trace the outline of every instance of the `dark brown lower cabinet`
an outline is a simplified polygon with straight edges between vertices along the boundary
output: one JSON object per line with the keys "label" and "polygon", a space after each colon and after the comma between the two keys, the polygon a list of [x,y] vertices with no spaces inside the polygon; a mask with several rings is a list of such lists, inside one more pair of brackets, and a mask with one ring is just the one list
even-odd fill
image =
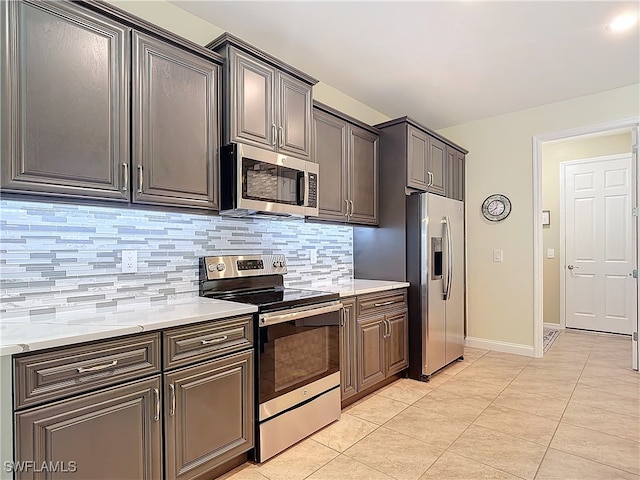
{"label": "dark brown lower cabinet", "polygon": [[358,357],[358,390],[362,390],[385,379],[385,335],[386,327],[384,321],[384,315],[362,319],[358,319],[357,323]]}
{"label": "dark brown lower cabinet", "polygon": [[253,447],[253,351],[249,350],[164,374],[166,473],[166,480],[205,478],[201,476],[212,469]]}
{"label": "dark brown lower cabinet", "polygon": [[386,364],[387,368],[386,375],[391,375],[408,368],[408,315],[406,309],[396,313],[390,314],[386,316],[389,331],[386,341]]}
{"label": "dark brown lower cabinet", "polygon": [[356,302],[354,298],[342,299],[343,309],[343,313],[340,331],[340,350],[341,354],[340,358],[341,386],[341,399],[344,400],[357,393],[357,385],[356,358],[354,354],[356,342],[356,336],[355,324],[356,320],[355,315]]}
{"label": "dark brown lower cabinet", "polygon": [[17,460],[34,461],[34,466],[16,474],[16,479],[68,479],[72,478],[98,480],[157,480],[162,478],[161,397],[160,374],[153,377],[29,409],[15,414],[16,432],[16,456]]}
{"label": "dark brown lower cabinet", "polygon": [[399,289],[388,292],[357,296],[356,301],[358,313],[355,330],[356,344],[350,352],[356,364],[357,377],[356,382],[356,391],[349,395],[362,392],[396,374],[408,368],[408,319],[406,295],[406,289]]}

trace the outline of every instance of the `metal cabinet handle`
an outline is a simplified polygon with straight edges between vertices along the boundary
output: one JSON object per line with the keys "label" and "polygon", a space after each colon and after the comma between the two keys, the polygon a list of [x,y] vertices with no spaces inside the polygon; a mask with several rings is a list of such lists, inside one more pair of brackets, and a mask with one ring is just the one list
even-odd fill
{"label": "metal cabinet handle", "polygon": [[391,335],[391,329],[390,322],[386,319],[384,319],[383,322],[385,326],[385,332],[383,336],[383,338],[389,338]]}
{"label": "metal cabinet handle", "polygon": [[209,340],[201,340],[201,344],[204,345],[206,345],[218,343],[222,342],[228,339],[228,337],[229,336],[225,335],[224,336],[216,338]]}
{"label": "metal cabinet handle", "polygon": [[388,302],[378,303],[374,303],[374,307],[380,307],[390,305],[395,303],[395,301],[386,301]]}
{"label": "metal cabinet handle", "polygon": [[143,189],[143,167],[142,165],[138,165],[137,167],[138,171],[138,193],[142,193]]}
{"label": "metal cabinet handle", "polygon": [[283,127],[279,127],[279,136],[278,134],[279,142],[279,146],[280,148],[284,147],[284,131]]}
{"label": "metal cabinet handle", "polygon": [[427,172],[428,176],[428,182],[427,186],[429,187],[433,186],[433,182],[434,176],[432,172],[429,171]]}
{"label": "metal cabinet handle", "polygon": [[129,176],[128,163],[122,163],[123,171],[123,184],[122,191],[126,191],[128,190]]}
{"label": "metal cabinet handle", "polygon": [[340,326],[343,327],[344,327],[346,322],[345,318],[346,314],[346,310],[347,309],[343,308],[340,322]]}
{"label": "metal cabinet handle", "polygon": [[353,216],[354,212],[354,204],[352,200],[349,200],[350,208],[350,215],[349,215],[350,217]]}
{"label": "metal cabinet handle", "polygon": [[176,403],[175,384],[170,384],[169,386],[171,398],[170,403],[170,410],[169,414],[170,416],[174,416],[175,415]]}
{"label": "metal cabinet handle", "polygon": [[113,360],[113,361],[107,364],[98,365],[91,367],[78,367],[77,369],[78,373],[94,372],[97,371],[103,370],[117,365],[118,360]]}
{"label": "metal cabinet handle", "polygon": [[572,265],[568,265],[567,268],[570,270],[579,269],[579,267],[577,266]]}
{"label": "metal cabinet handle", "polygon": [[343,215],[348,218],[349,216],[349,201],[348,199],[344,199],[346,206],[346,213]]}
{"label": "metal cabinet handle", "polygon": [[154,420],[155,421],[159,421],[160,417],[160,393],[158,388],[154,388],[154,393],[155,397],[156,405]]}
{"label": "metal cabinet handle", "polygon": [[278,135],[277,128],[276,124],[272,124],[272,145],[275,146],[276,146],[277,140]]}

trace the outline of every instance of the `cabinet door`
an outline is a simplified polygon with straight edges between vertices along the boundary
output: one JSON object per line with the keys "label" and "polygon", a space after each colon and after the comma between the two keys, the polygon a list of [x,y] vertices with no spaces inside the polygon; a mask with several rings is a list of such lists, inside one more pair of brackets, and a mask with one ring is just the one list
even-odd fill
{"label": "cabinet door", "polygon": [[351,203],[349,221],[353,223],[377,225],[378,221],[378,136],[354,125],[348,126],[350,168],[349,169],[349,189],[348,198]]}
{"label": "cabinet door", "polygon": [[312,93],[311,86],[283,72],[278,72],[278,79],[278,136],[278,150],[284,154],[290,154],[308,161],[311,157],[312,131]]}
{"label": "cabinet door", "polygon": [[357,319],[357,348],[358,356],[357,360],[358,382],[358,392],[366,388],[377,383],[385,378],[385,364],[386,366],[384,347],[385,341],[384,337],[385,331],[384,316],[377,316],[366,319]]}
{"label": "cabinet door", "polygon": [[164,375],[165,413],[165,471],[167,480],[193,478],[252,448],[254,444],[254,434],[253,349],[212,361],[181,369]]}
{"label": "cabinet door", "polygon": [[145,35],[133,32],[134,59],[132,72],[133,128],[134,202],[177,205],[205,208],[216,208],[216,195],[215,189],[217,173],[215,169],[218,152],[218,66],[198,56]]}
{"label": "cabinet door", "polygon": [[274,108],[274,85],[276,73],[275,69],[244,54],[230,47],[228,59],[230,79],[228,86],[230,99],[225,117],[229,127],[229,138],[225,138],[225,143],[232,142],[247,143],[276,151],[277,146],[277,133],[276,116]]}
{"label": "cabinet door", "polygon": [[429,148],[429,137],[423,132],[408,124],[407,136],[408,134],[407,171],[407,186],[422,191],[427,191],[429,179],[427,173],[429,164],[428,160]]}
{"label": "cabinet door", "polygon": [[96,480],[135,479],[156,480],[162,478],[162,456],[160,417],[160,375],[152,378],[108,389],[20,412],[15,415],[16,427],[16,455],[18,461],[34,461],[39,468],[44,463],[73,471],[69,473],[29,472],[17,473],[16,479],[80,478]]}
{"label": "cabinet door", "polygon": [[459,151],[456,151],[456,166],[454,175],[455,181],[455,186],[457,194],[455,198],[458,200],[464,201],[465,191],[465,154]]}
{"label": "cabinet door", "polygon": [[319,209],[319,217],[331,220],[346,221],[347,207],[345,200],[347,196],[347,170],[348,166],[347,157],[347,123],[331,115],[316,109],[314,113],[314,161],[319,164],[319,191],[318,195]]}
{"label": "cabinet door", "polygon": [[451,147],[446,146],[446,157],[447,177],[447,181],[446,196],[449,198],[458,199],[457,196],[458,195],[456,181],[457,183],[457,178],[456,171],[457,167],[456,150]]}
{"label": "cabinet door", "polygon": [[428,188],[429,192],[442,195],[446,195],[446,180],[447,164],[446,147],[444,143],[432,137],[429,137],[429,151],[428,155],[429,159],[429,166],[428,171],[431,172],[431,184]]}
{"label": "cabinet door", "polygon": [[128,28],[69,3],[51,2],[7,1],[0,4],[2,32],[7,32],[0,41],[0,54],[3,67],[0,74],[1,160],[1,187],[3,191],[27,191],[65,196],[101,198],[127,201],[130,195],[124,179],[129,160],[129,106],[128,97],[130,46]]}
{"label": "cabinet door", "polygon": [[355,336],[356,332],[355,319],[355,299],[350,299],[346,300],[342,300],[343,308],[343,314],[340,331],[340,361],[341,383],[341,399],[345,400],[357,392],[356,369],[356,340]]}
{"label": "cabinet door", "polygon": [[406,309],[396,313],[387,315],[385,319],[388,325],[390,331],[387,340],[387,346],[386,350],[387,356],[387,364],[388,366],[387,375],[392,375],[408,367],[408,317]]}

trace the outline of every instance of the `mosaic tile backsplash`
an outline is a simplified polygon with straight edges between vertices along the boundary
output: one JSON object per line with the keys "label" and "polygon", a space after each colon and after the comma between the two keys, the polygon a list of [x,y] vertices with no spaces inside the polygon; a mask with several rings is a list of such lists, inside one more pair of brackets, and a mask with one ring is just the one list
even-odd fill
{"label": "mosaic tile backsplash", "polygon": [[[0,203],[0,312],[3,316],[52,313],[60,309],[79,309],[111,307],[125,302],[145,302],[198,295],[198,258],[205,255],[263,253],[283,253],[289,266],[284,284],[303,288],[317,282],[340,282],[353,278],[353,240],[351,227],[309,223],[299,220],[250,218],[238,219],[207,215],[92,206],[82,206],[2,199]],[[137,250],[138,273],[121,273],[122,250]],[[313,249],[318,256],[312,263]]]}

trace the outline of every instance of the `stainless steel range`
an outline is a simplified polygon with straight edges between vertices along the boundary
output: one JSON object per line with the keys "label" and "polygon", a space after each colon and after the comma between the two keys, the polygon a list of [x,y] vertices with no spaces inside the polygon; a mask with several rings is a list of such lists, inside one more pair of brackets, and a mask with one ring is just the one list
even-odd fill
{"label": "stainless steel range", "polygon": [[258,309],[255,319],[257,343],[256,416],[256,461],[262,462],[290,446],[340,417],[339,329],[342,307],[338,294],[318,291],[284,288],[284,274],[288,271],[284,255],[205,256],[200,259],[200,296],[256,305]]}

